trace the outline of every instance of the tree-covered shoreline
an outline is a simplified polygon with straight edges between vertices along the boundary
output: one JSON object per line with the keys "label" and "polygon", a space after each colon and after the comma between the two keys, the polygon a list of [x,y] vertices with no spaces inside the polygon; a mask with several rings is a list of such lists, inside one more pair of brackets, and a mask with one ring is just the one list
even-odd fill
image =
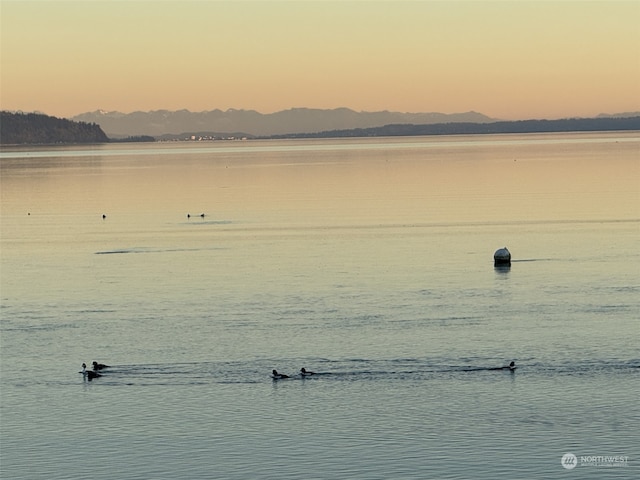
{"label": "tree-covered shoreline", "polygon": [[99,125],[92,123],[78,122],[36,113],[27,113],[0,111],[0,144],[7,145],[34,144],[75,144],[106,143],[110,141]]}
{"label": "tree-covered shoreline", "polygon": [[283,138],[337,138],[360,137],[409,136],[450,135],[505,134],[548,133],[640,130],[640,116],[621,118],[582,118],[551,120],[535,120],[505,121],[486,123],[445,123],[420,125],[410,124],[393,124],[380,127],[325,131],[314,133],[282,135],[276,135],[269,137],[274,139]]}

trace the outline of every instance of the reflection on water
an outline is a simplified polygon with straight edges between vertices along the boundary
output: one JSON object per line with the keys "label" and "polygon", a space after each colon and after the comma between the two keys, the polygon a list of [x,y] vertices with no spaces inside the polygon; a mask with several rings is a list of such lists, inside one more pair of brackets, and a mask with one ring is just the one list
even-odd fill
{"label": "reflection on water", "polygon": [[[563,454],[638,456],[638,333],[639,135],[631,133],[330,140],[3,149],[0,153],[0,316],[0,398],[2,402],[0,477],[33,479],[204,478],[408,478],[556,478],[566,473],[559,462]],[[99,379],[84,382],[78,366],[96,360],[112,365]],[[602,478],[636,472],[629,469],[578,468],[580,478]],[[494,268],[493,252],[506,245],[513,255],[509,269]],[[275,368],[293,378],[274,382],[269,373]],[[297,373],[303,366],[319,374],[302,380]],[[512,361],[518,366],[514,372],[502,368]]]}
{"label": "reflection on water", "polygon": [[331,140],[311,142],[243,142],[238,146],[226,143],[203,146],[145,145],[124,148],[120,145],[75,149],[39,150],[35,153],[3,151],[1,159],[3,212],[7,215],[84,215],[108,213],[110,219],[126,216],[133,222],[161,212],[176,219],[204,212],[219,220],[276,222],[280,224],[325,225],[364,223],[435,223],[623,219],[638,218],[638,138],[633,133],[596,135],[581,134],[521,136],[461,137],[405,139],[351,140]]}

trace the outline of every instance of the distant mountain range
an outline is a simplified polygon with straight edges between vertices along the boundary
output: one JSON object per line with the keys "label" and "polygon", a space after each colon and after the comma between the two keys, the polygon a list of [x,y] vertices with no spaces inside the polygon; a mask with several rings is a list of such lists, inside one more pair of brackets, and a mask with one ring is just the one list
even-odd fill
{"label": "distant mountain range", "polygon": [[[244,111],[210,112],[192,113],[184,110],[177,112],[137,112],[131,114],[96,112],[75,116],[73,120],[55,118],[43,114],[0,111],[0,144],[66,144],[120,142],[150,142],[160,140],[201,140],[247,138],[312,138],[484,134],[550,132],[634,130],[640,131],[640,113],[602,114],[595,118],[574,118],[553,120],[494,121],[488,117],[472,112],[465,114],[405,114],[389,112],[359,113],[347,109],[327,110],[295,109],[267,115]],[[358,123],[358,119],[365,124],[383,124],[371,127],[337,128],[343,125]],[[147,132],[172,131],[182,132],[178,134],[167,133],[161,134]],[[226,118],[229,129],[222,130]],[[393,118],[401,120],[394,123],[387,123]],[[463,117],[476,120],[462,121]],[[131,131],[124,129],[130,123]],[[212,123],[208,123],[207,118],[213,118]],[[104,125],[112,125],[111,131]],[[250,133],[252,125],[256,133]],[[109,131],[109,136],[102,129]]]}
{"label": "distant mountain range", "polygon": [[268,114],[263,114],[253,110],[217,110],[198,112],[161,110],[146,112],[141,111],[129,113],[98,111],[84,113],[70,118],[75,121],[98,124],[109,137],[116,138],[145,135],[156,137],[168,135],[205,133],[222,136],[246,136],[251,137],[311,133],[324,131],[380,127],[391,124],[413,124],[462,123],[488,123],[496,120],[476,112],[447,114],[439,113],[407,113],[383,111],[375,112],[357,112],[348,108],[324,109],[295,108]]}

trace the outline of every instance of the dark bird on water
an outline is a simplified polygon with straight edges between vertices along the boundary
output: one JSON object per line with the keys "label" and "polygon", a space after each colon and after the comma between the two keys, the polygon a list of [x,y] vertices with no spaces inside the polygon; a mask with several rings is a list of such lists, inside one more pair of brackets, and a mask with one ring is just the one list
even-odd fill
{"label": "dark bird on water", "polygon": [[96,378],[103,376],[95,371],[87,370],[86,365],[84,362],[82,365],[82,371],[78,373],[81,373],[86,378],[90,381]]}
{"label": "dark bird on water", "polygon": [[93,369],[94,371],[101,370],[107,368],[109,368],[109,365],[101,364],[95,361],[92,362]]}

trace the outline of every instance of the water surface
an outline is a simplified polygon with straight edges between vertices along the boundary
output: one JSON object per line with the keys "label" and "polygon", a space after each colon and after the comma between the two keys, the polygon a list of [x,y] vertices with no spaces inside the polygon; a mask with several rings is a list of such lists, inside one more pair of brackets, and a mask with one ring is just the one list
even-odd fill
{"label": "water surface", "polygon": [[[636,132],[610,133],[117,145],[86,147],[4,148],[0,153],[1,228],[0,477],[17,479],[120,478],[136,479],[437,478],[630,478],[638,474],[639,418],[639,220],[640,138]],[[577,455],[627,455],[627,467],[561,467],[560,458],[569,451]],[[81,363],[95,360],[113,366],[90,383],[78,373]],[[492,253],[506,244],[515,258],[509,269],[494,269]],[[292,375],[291,379],[272,381],[272,368]],[[296,375],[302,366],[319,373],[303,380]],[[515,372],[500,368],[512,360],[519,366]]]}

